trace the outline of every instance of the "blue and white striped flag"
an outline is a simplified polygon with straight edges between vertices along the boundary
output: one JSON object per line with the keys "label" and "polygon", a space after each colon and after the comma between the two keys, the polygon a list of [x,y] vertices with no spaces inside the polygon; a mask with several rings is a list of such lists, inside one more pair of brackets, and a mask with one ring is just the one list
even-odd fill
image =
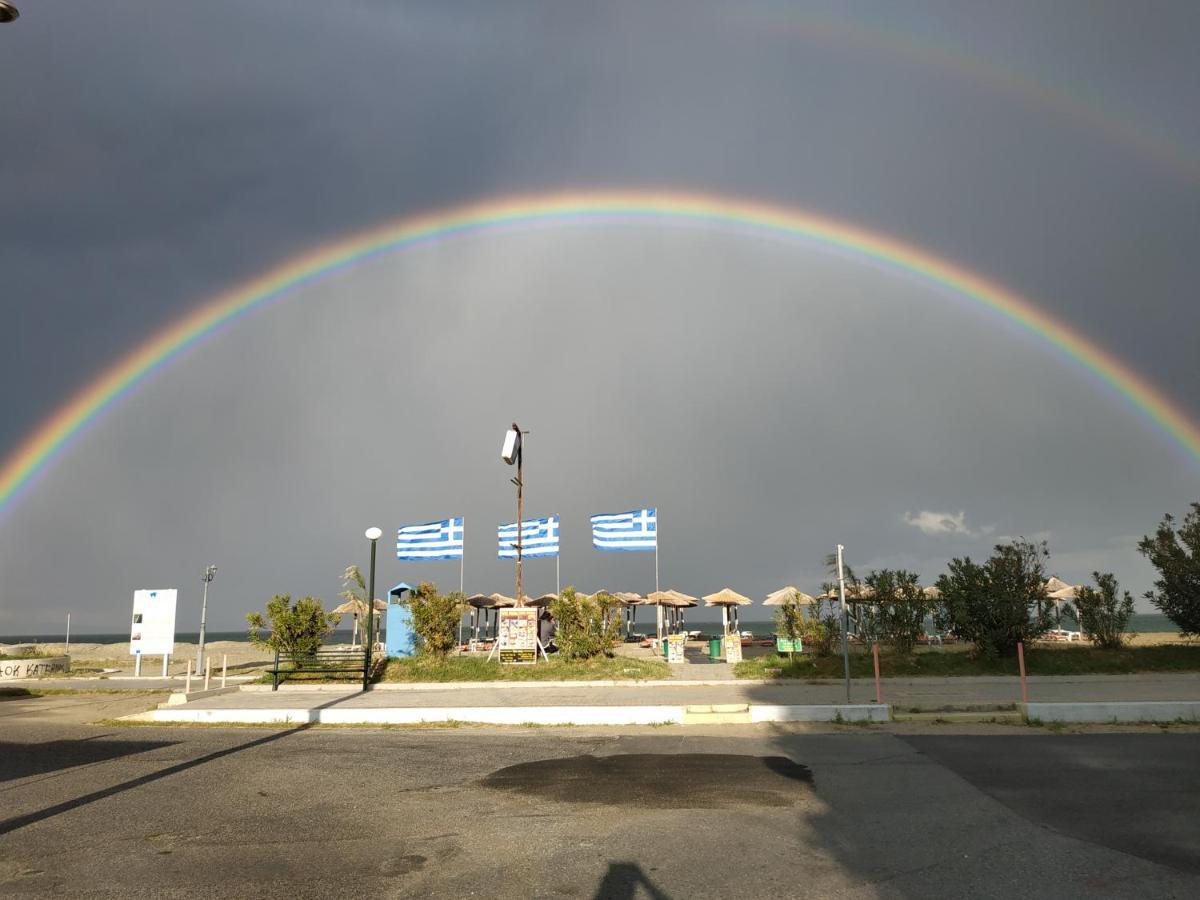
{"label": "blue and white striped flag", "polygon": [[[559,517],[555,515],[542,519],[526,520],[521,524],[522,558],[553,557],[559,556]],[[517,530],[516,522],[498,526],[498,559],[516,559]]]}
{"label": "blue and white striped flag", "polygon": [[396,559],[413,561],[430,560],[461,559],[463,555],[464,527],[464,518],[459,517],[427,523],[404,526],[397,530]]}
{"label": "blue and white striped flag", "polygon": [[607,551],[624,551],[657,550],[657,511],[655,507],[627,512],[614,514],[599,514],[591,517],[593,536],[593,545],[595,549]]}

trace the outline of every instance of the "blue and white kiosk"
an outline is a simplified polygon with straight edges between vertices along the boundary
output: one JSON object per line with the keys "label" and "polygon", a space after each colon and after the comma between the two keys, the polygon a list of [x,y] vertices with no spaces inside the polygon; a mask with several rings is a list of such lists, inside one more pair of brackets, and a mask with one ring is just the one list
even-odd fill
{"label": "blue and white kiosk", "polygon": [[403,601],[405,592],[413,593],[414,588],[406,583],[401,582],[389,590],[388,595],[389,599],[386,616],[385,649],[388,657],[413,657],[416,652],[416,636],[412,626],[412,616],[410,608]]}

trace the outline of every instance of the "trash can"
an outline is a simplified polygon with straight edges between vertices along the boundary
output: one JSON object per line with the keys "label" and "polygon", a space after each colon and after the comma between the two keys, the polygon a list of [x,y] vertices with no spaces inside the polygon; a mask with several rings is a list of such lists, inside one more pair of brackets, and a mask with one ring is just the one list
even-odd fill
{"label": "trash can", "polygon": [[669,657],[668,640],[664,638],[661,642],[662,654],[665,660]]}
{"label": "trash can", "polygon": [[722,638],[713,638],[709,640],[709,659],[715,661],[721,659],[722,647]]}

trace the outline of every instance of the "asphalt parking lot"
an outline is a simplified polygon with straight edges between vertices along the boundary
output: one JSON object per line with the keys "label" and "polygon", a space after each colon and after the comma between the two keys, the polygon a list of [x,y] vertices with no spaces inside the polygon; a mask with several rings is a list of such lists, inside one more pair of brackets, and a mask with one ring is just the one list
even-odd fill
{"label": "asphalt parking lot", "polygon": [[332,897],[337,896],[664,897],[788,896],[941,897],[1196,896],[1200,891],[1200,733],[1056,734],[1034,729],[908,735],[858,728],[819,732],[768,726],[620,729],[329,729],[169,728],[82,724],[86,710],[53,716],[54,698],[29,699],[0,717],[0,896]]}

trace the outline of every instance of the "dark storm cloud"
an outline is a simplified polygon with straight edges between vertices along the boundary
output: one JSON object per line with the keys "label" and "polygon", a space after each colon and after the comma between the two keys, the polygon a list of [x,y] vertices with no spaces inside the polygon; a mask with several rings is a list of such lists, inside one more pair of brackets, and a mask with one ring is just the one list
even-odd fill
{"label": "dark storm cloud", "polygon": [[[829,41],[804,21],[819,16],[992,59],[1036,79],[1141,117],[1194,155],[1200,134],[1194,103],[1200,72],[1188,38],[1198,25],[1193,4],[1163,4],[1150,16],[1090,5],[961,6],[645,4],[107,3],[105,17],[81,17],[75,5],[41,0],[0,35],[0,81],[4,82],[5,190],[0,196],[0,254],[6,322],[0,447],[9,447],[98,369],[204,298],[319,242],[402,215],[489,195],[576,185],[665,185],[749,195],[833,214],[925,246],[1024,292],[1127,360],[1197,414],[1199,304],[1194,303],[1200,189],[1082,121],[878,44]],[[976,321],[929,307],[914,335],[929,362],[898,379],[875,306],[849,303],[811,329],[797,319],[785,366],[749,358],[724,373],[668,365],[608,415],[639,434],[664,432],[704,445],[717,408],[724,428],[756,439],[720,445],[750,465],[722,470],[715,501],[746,514],[791,502],[873,558],[928,568],[950,552],[987,547],[983,529],[1045,531],[1082,567],[1170,506],[1181,465],[1156,440],[1104,439],[1120,407],[1063,369],[1067,394],[1011,372],[1018,351],[1000,331],[992,344],[960,337]],[[372,320],[350,303],[318,365],[336,373],[317,400],[276,379],[301,359],[287,356],[241,376],[261,383],[271,419],[303,446],[292,468],[274,443],[241,448],[215,473],[198,462],[225,447],[217,429],[199,428],[163,458],[96,431],[95,465],[125,493],[90,493],[66,460],[5,530],[3,608],[29,622],[39,569],[13,529],[44,535],[81,503],[107,526],[102,540],[76,536],[57,591],[106,570],[106,597],[138,572],[185,572],[213,530],[227,559],[261,545],[243,526],[268,486],[287,497],[331,465],[346,432],[370,423],[394,443],[407,440],[386,411],[341,403],[376,388],[350,376]],[[652,257],[620,256],[629,273],[592,301],[606,312],[540,295],[546,286],[506,267],[503,255],[473,250],[434,275],[462,296],[547,304],[527,323],[544,354],[575,346],[584,360],[606,351],[587,336],[614,315],[629,326],[608,336],[624,364],[665,344],[681,359],[720,354],[727,338],[765,342],[761,319],[785,316],[790,267],[724,243],[710,247],[730,276],[685,308],[676,303],[677,280]],[[387,525],[408,500],[351,478],[335,518],[322,514],[335,497],[289,507],[290,522],[325,520],[278,542],[273,570],[293,573],[297,592],[340,565],[356,544],[335,544],[369,513]],[[172,403],[158,386],[128,402],[122,426],[163,435],[162,421],[216,422],[239,434],[266,415],[233,387],[209,393],[203,355],[163,378],[179,395]],[[468,368],[452,390],[476,431],[460,432],[448,460],[419,457],[431,516],[457,491],[457,471],[514,413],[511,396],[487,389],[488,371]],[[502,312],[450,305],[458,318],[431,319],[416,333],[402,321],[375,363],[419,341],[422,365],[434,372],[469,346],[473,361],[502,364],[491,338],[510,324]],[[691,466],[669,465],[638,440],[605,450],[610,482],[628,481],[628,504],[659,502],[666,520],[697,488]],[[707,563],[702,531],[678,535],[699,588],[715,578],[769,583],[799,572],[782,544],[756,557]],[[566,354],[560,392],[527,410],[546,434],[556,414],[583,424],[599,401],[580,392],[579,358]],[[1016,407],[1024,423],[986,469],[952,442]],[[838,491],[791,495],[782,459],[816,446]],[[822,401],[795,419],[755,402],[821,383]],[[945,389],[984,360],[1005,374],[1006,391]],[[964,512],[965,533],[928,537],[903,517]],[[854,348],[845,404],[828,403],[825,384],[845,345]],[[413,433],[428,434],[443,414],[435,404],[406,412]],[[147,527],[180,539],[130,556],[128,545]],[[879,291],[892,289],[841,270],[824,287]],[[551,496],[586,498],[566,467],[546,487]],[[604,284],[603,257],[575,251],[571,263]],[[732,314],[727,302],[767,294],[754,318]],[[158,507],[142,481],[157,472],[174,505]],[[1125,509],[1124,518],[1100,529],[1080,524]],[[1111,475],[1155,465],[1148,482]],[[313,340],[302,319],[290,326],[305,347]],[[249,579],[246,592],[260,596],[274,581]],[[877,467],[884,446],[904,468]],[[181,512],[197,502],[208,512],[193,523]],[[550,458],[569,459],[567,444],[546,448]],[[1112,564],[1142,578],[1134,559]]]}

